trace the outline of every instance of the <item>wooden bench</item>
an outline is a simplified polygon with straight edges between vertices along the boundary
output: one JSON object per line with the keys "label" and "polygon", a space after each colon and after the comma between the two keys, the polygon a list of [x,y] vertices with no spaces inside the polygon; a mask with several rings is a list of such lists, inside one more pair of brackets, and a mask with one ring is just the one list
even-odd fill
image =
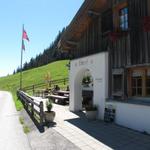
{"label": "wooden bench", "polygon": [[56,103],[64,105],[66,104],[66,101],[68,101],[68,97],[56,95],[48,95],[47,98],[51,98],[52,99],[54,103]]}

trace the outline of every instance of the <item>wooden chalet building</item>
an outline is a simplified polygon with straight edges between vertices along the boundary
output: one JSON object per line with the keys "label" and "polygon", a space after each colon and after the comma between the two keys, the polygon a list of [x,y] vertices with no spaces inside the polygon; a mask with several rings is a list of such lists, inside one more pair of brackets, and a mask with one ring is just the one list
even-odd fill
{"label": "wooden chalet building", "polygon": [[[71,67],[78,66],[85,68],[91,63],[91,69],[95,62],[97,58],[94,57],[98,54],[106,54],[105,58],[109,57],[104,61],[105,67],[106,68],[101,70],[101,62],[97,63],[96,70],[98,72],[105,71],[105,75],[107,78],[102,79],[102,76],[93,75],[94,83],[99,82],[106,80],[104,88],[106,88],[104,99],[108,98],[112,106],[114,101],[115,103],[114,107],[116,108],[116,123],[127,126],[141,131],[145,131],[150,132],[150,128],[147,128],[148,124],[150,126],[150,118],[146,123],[145,129],[140,122],[140,127],[133,127],[132,123],[127,123],[120,119],[123,116],[119,116],[117,113],[124,114],[123,109],[122,106],[118,106],[119,105],[124,104],[126,105],[131,103],[140,106],[141,112],[138,112],[135,115],[131,113],[132,117],[136,117],[140,116],[142,118],[138,120],[143,122],[141,113],[145,115],[150,115],[150,93],[150,0],[85,0],[83,4],[75,16],[63,35],[60,42],[59,41],[59,46],[61,49],[69,52],[71,61]],[[128,111],[129,105],[128,108],[125,108],[127,114],[125,116],[131,115],[129,114],[134,108]],[[130,122],[133,118],[126,117],[126,121]],[[95,99],[99,99],[98,98],[97,94],[94,94]],[[118,111],[116,107],[120,107],[122,109]],[[98,85],[96,85],[95,90],[98,90]],[[98,100],[95,100],[95,103],[98,104]],[[86,68],[92,72],[89,67]],[[107,101],[105,101],[105,106],[107,105]],[[72,86],[72,82],[70,82],[70,86]],[[99,91],[102,90],[100,86]],[[72,99],[75,98],[75,95]],[[104,60],[100,58],[102,61]],[[72,105],[76,103],[74,102]],[[75,108],[72,110],[76,110]],[[148,108],[141,108],[146,107]]]}

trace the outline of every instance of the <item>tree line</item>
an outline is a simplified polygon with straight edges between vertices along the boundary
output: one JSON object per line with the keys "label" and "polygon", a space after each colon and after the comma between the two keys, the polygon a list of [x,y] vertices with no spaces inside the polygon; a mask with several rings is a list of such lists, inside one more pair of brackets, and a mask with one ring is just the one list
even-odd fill
{"label": "tree line", "polygon": [[[63,28],[61,32],[60,30],[56,37],[54,41],[52,42],[48,48],[43,51],[43,53],[38,54],[35,58],[31,58],[29,62],[25,62],[23,65],[22,70],[23,71],[38,67],[42,66],[57,60],[69,59],[69,54],[67,52],[63,52],[57,48],[58,43],[62,35],[65,31],[65,28]],[[15,70],[14,70],[13,74],[17,73],[21,71],[21,68],[19,67]]]}

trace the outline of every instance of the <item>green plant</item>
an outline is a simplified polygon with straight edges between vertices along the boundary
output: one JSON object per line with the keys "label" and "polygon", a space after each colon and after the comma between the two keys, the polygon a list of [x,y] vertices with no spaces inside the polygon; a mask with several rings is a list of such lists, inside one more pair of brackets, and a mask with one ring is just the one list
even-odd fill
{"label": "green plant", "polygon": [[19,120],[21,124],[24,124],[24,118],[23,117],[19,117]]}
{"label": "green plant", "polygon": [[23,130],[25,134],[29,133],[30,132],[30,128],[26,125],[23,125]]}
{"label": "green plant", "polygon": [[47,100],[46,103],[47,111],[50,112],[53,106],[52,103],[51,99]]}
{"label": "green plant", "polygon": [[25,124],[24,118],[21,116],[19,118],[20,123],[22,124],[24,133],[26,134],[30,132],[30,128],[26,125]]}
{"label": "green plant", "polygon": [[97,106],[89,105],[90,106],[86,106],[85,109],[87,111],[97,111],[98,107],[97,109]]}
{"label": "green plant", "polygon": [[91,76],[87,75],[88,76],[84,76],[82,82],[84,84],[91,83]]}

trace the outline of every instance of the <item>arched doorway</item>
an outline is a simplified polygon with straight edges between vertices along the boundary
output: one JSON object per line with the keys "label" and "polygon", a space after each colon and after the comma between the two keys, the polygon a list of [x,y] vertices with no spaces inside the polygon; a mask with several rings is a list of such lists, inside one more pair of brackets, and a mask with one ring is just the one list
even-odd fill
{"label": "arched doorway", "polygon": [[91,84],[93,84],[92,88],[93,92],[92,103],[98,107],[98,118],[100,119],[104,119],[104,113],[105,105],[105,101],[108,95],[108,53],[98,53],[100,54],[93,55],[86,57],[74,60],[71,61],[70,66],[69,84],[70,92],[69,106],[69,110],[74,112],[83,110],[82,109],[82,105],[83,95],[82,97],[83,87],[82,82],[85,75],[86,74],[90,74],[93,80]]}
{"label": "arched doorway", "polygon": [[82,81],[82,108],[84,109],[85,107],[94,105],[93,98],[94,93],[92,92],[94,92],[93,87],[94,86],[93,77],[90,70],[88,69],[86,69],[84,73],[84,75]]}
{"label": "arched doorway", "polygon": [[83,69],[79,70],[75,77],[73,82],[75,82],[72,84],[70,84],[75,86],[72,88],[70,88],[74,90],[70,92],[73,93],[69,96],[73,96],[73,99],[75,100],[69,102],[71,103],[70,105],[70,110],[78,111],[82,110],[82,108],[83,94],[82,96],[83,92],[82,94],[83,88],[83,80],[84,78],[87,74],[87,72],[91,74],[91,71],[90,70],[86,68],[81,68]]}

